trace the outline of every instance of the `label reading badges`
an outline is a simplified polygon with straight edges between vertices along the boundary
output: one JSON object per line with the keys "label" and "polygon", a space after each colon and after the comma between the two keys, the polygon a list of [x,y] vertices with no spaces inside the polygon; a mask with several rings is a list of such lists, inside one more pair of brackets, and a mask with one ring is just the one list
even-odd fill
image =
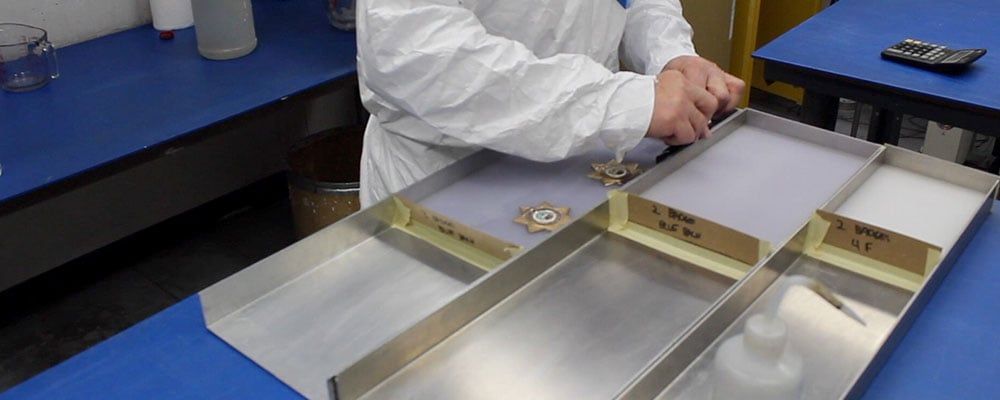
{"label": "label reading badges", "polygon": [[529,233],[534,233],[545,230],[551,232],[568,223],[570,209],[567,207],[558,207],[546,202],[542,202],[539,206],[529,207],[524,206],[520,207],[520,214],[513,222],[526,226]]}

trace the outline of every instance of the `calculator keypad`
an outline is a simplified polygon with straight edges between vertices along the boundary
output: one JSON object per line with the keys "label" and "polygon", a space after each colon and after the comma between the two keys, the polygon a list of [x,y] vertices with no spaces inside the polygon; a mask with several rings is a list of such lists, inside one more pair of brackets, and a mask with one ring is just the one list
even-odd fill
{"label": "calculator keypad", "polygon": [[882,58],[935,70],[941,72],[959,72],[982,56],[986,54],[987,49],[963,49],[959,50],[949,49],[944,46],[913,39],[907,39],[882,50]]}
{"label": "calculator keypad", "polygon": [[936,61],[946,56],[945,47],[911,39],[907,39],[887,49],[888,52],[913,58],[928,61]]}

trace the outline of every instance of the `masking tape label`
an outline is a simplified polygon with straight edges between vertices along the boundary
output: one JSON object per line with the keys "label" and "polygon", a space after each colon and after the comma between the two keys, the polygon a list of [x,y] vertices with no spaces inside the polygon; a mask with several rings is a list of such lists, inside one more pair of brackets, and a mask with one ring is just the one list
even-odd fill
{"label": "masking tape label", "polygon": [[431,228],[461,243],[475,248],[501,260],[507,260],[520,250],[520,246],[503,241],[453,220],[443,215],[421,206],[407,199],[396,196],[410,211],[410,221],[422,224]]}
{"label": "masking tape label", "polygon": [[934,254],[940,254],[941,248],[896,232],[849,218],[833,213],[817,209],[817,215],[830,224],[823,239],[823,243],[866,257],[877,260],[916,274],[922,277],[926,275],[929,255]]}
{"label": "masking tape label", "polygon": [[692,214],[633,195],[628,195],[628,215],[629,221],[726,256],[752,266],[757,264],[766,254],[762,250],[768,247],[759,239]]}

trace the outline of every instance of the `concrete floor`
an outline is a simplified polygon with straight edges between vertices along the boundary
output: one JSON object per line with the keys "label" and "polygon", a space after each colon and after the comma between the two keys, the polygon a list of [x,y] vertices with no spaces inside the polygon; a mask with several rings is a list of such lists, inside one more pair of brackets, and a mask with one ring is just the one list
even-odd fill
{"label": "concrete floor", "polygon": [[[72,356],[192,294],[291,244],[294,238],[283,176],[276,176],[147,230],[106,248],[81,258],[19,286],[0,294],[0,392]],[[754,92],[752,107],[796,120],[799,108],[792,103]],[[902,146],[918,150],[922,142],[924,120],[909,118],[904,127]],[[836,131],[849,134],[855,104],[843,103]],[[984,159],[988,163],[992,143],[983,143],[974,151],[973,160]],[[866,125],[861,124],[859,129],[863,138]],[[861,121],[867,121],[866,110]]]}

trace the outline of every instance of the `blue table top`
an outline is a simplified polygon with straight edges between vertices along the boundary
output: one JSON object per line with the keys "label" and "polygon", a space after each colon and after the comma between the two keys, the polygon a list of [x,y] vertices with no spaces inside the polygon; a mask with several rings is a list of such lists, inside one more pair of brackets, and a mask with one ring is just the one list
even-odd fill
{"label": "blue table top", "polygon": [[[297,398],[297,394],[205,329],[199,299],[193,296],[9,390],[0,394],[0,399],[177,398],[243,399],[248,398]],[[1000,324],[1000,268],[996,268],[1000,253],[1000,214],[991,214],[866,393],[868,399],[910,399],[933,398],[966,399],[991,398],[1000,392],[1000,381],[995,374],[1000,368],[1000,348],[996,329]]]}
{"label": "blue table top", "polygon": [[[891,89],[927,95],[933,98],[1000,111],[1000,6],[999,0],[841,0],[835,4],[757,50],[753,57],[883,86]],[[953,76],[936,73],[880,59],[880,51],[906,38],[912,38],[941,44],[951,48],[988,48],[988,53],[980,59],[964,74]]]}
{"label": "blue table top", "polygon": [[21,94],[0,92],[0,166],[0,202],[4,201],[195,131],[212,124],[280,100],[285,97],[333,80],[353,75],[356,70],[355,34],[334,30],[327,21],[324,0],[258,0],[254,2],[255,25],[259,43],[257,49],[246,57],[228,61],[209,61],[198,56],[194,28],[177,31],[173,41],[161,41],[151,26],[145,26],[57,50],[62,77],[39,90]]}

